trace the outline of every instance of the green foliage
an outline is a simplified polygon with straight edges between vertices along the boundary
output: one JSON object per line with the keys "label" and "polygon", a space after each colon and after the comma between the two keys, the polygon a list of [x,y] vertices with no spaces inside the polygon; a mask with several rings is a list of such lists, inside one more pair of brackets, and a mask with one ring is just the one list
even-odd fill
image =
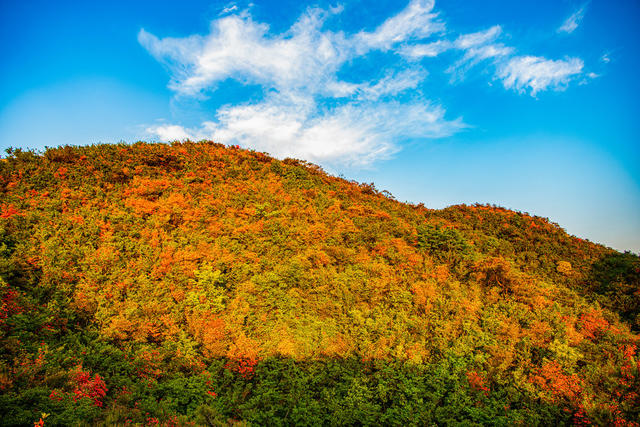
{"label": "green foliage", "polygon": [[640,331],[640,256],[628,252],[607,255],[593,265],[590,273],[591,289],[604,297],[598,300],[604,305],[620,314],[636,331]]}
{"label": "green foliage", "polygon": [[341,359],[324,359],[296,363],[290,359],[270,358],[256,366],[256,375],[250,383],[243,383],[225,374],[220,365],[210,368],[219,390],[223,390],[206,409],[208,416],[217,421],[237,416],[251,424],[264,425],[443,425],[467,423],[472,424],[510,425],[520,422],[535,425],[567,421],[567,416],[558,407],[543,403],[515,389],[498,386],[489,395],[475,390],[469,386],[465,373],[466,363],[463,359],[454,359],[436,364],[414,365],[396,361],[365,362],[353,358]]}
{"label": "green foliage", "polygon": [[204,264],[194,273],[197,280],[192,280],[192,289],[187,293],[184,304],[192,310],[217,313],[225,309],[226,295],[224,287],[225,281],[220,270],[214,270],[212,266],[208,264]]}
{"label": "green foliage", "polygon": [[460,257],[470,252],[470,246],[466,241],[462,234],[456,229],[442,227],[438,224],[434,225],[426,224],[417,228],[418,238],[418,247],[429,252],[432,256],[441,261],[448,260]]}

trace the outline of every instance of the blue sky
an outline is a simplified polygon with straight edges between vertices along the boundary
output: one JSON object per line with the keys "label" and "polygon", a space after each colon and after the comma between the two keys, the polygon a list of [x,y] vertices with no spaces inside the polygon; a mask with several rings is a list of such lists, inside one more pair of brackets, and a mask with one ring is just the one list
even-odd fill
{"label": "blue sky", "polygon": [[190,1],[188,5],[166,1],[121,2],[21,1],[6,0],[0,3],[0,147],[40,148],[68,144],[146,140],[208,139],[316,162],[334,174],[375,184],[400,199],[436,208],[458,203],[491,203],[551,218],[573,234],[622,250],[640,251],[640,126],[638,26],[640,4],[636,1],[482,1],[444,0],[312,2],[290,1],[221,2]]}

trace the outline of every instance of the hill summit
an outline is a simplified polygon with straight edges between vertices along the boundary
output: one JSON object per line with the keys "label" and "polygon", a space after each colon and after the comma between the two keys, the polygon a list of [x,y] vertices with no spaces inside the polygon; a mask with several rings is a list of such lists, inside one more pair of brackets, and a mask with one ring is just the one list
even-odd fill
{"label": "hill summit", "polygon": [[271,425],[596,424],[637,425],[640,409],[639,361],[640,263],[638,256],[613,250],[569,235],[547,219],[490,205],[454,206],[439,210],[399,202],[373,186],[330,176],[314,165],[296,159],[277,160],[265,154],[209,142],[168,144],[101,145],[47,149],[44,153],[12,149],[0,164],[0,422],[6,425],[71,425],[80,423],[190,425]]}

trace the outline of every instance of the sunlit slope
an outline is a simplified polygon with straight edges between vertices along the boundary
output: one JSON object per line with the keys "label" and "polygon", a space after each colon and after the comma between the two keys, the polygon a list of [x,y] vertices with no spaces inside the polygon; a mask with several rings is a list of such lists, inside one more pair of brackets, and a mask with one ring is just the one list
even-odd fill
{"label": "sunlit slope", "polygon": [[[402,203],[372,187],[328,175],[316,166],[292,159],[281,161],[261,153],[204,142],[198,143],[111,145],[50,149],[41,155],[16,150],[0,163],[1,226],[3,245],[2,291],[26,295],[47,309],[41,333],[51,343],[73,330],[92,331],[98,339],[120,348],[152,352],[162,370],[201,370],[217,357],[254,365],[275,355],[301,362],[329,358],[407,362],[419,367],[453,359],[471,388],[483,394],[495,387],[512,387],[532,399],[570,409],[571,414],[598,414],[604,420],[615,420],[614,406],[628,412],[639,400],[628,394],[638,379],[624,377],[627,364],[637,371],[636,336],[638,299],[632,280],[637,280],[637,258],[571,236],[546,219],[491,206],[454,206],[440,211]],[[4,365],[9,370],[24,353],[5,342]],[[601,279],[608,261],[622,263],[622,276]],[[11,338],[11,329],[5,328],[5,341]]]}

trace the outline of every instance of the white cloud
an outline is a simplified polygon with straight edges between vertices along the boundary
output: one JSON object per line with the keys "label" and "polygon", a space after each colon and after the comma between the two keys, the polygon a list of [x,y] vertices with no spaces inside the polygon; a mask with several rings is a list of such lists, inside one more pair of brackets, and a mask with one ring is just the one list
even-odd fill
{"label": "white cloud", "polygon": [[577,29],[583,18],[586,11],[587,4],[585,4],[577,10],[565,20],[561,26],[557,30],[557,32],[571,33]]}
{"label": "white cloud", "polygon": [[396,101],[375,102],[369,101],[350,103],[331,109],[323,110],[310,100],[278,95],[256,104],[234,105],[222,108],[217,112],[216,121],[205,122],[200,128],[188,129],[172,126],[157,126],[147,131],[165,141],[162,135],[186,135],[193,140],[212,139],[268,152],[278,157],[296,157],[324,164],[337,164],[349,166],[366,167],[378,160],[387,158],[400,149],[395,141],[399,138],[436,138],[448,136],[465,127],[460,119],[450,121],[445,119],[445,110],[441,107],[422,102],[400,103]]}
{"label": "white cloud", "polygon": [[254,22],[247,14],[227,16],[212,22],[210,35],[204,36],[193,36],[181,39],[167,38],[161,40],[143,30],[139,34],[139,41],[157,59],[165,64],[172,74],[170,88],[179,94],[191,96],[215,89],[215,85],[226,78],[232,77],[244,83],[261,85],[268,89],[283,91],[302,90],[321,91],[335,83],[334,75],[340,65],[347,59],[349,51],[341,34],[319,31],[326,14],[319,10],[310,10],[285,34],[274,36],[268,35],[268,25]]}
{"label": "white cloud", "polygon": [[247,12],[226,16],[213,21],[208,35],[196,35],[184,38],[158,38],[144,30],[139,31],[138,40],[151,54],[168,68],[171,74],[170,88],[179,96],[200,97],[214,91],[217,84],[229,78],[248,84],[259,84],[267,94],[261,102],[230,105],[218,109],[214,119],[194,129],[188,129],[175,125],[158,125],[149,127],[147,132],[162,140],[189,138],[194,139],[212,139],[259,149],[280,157],[291,156],[324,163],[366,166],[379,159],[386,158],[399,149],[398,141],[405,138],[435,138],[449,135],[464,127],[461,119],[446,120],[444,108],[430,103],[418,92],[406,103],[391,101],[391,97],[418,87],[428,75],[421,67],[391,66],[381,78],[366,78],[358,83],[338,79],[337,73],[345,63],[373,50],[386,51],[410,40],[421,40],[445,28],[432,11],[434,1],[412,0],[406,8],[384,22],[373,31],[348,35],[323,29],[324,22],[334,13],[339,13],[342,8],[307,10],[289,30],[281,34],[272,34],[266,24],[255,22]]}
{"label": "white cloud", "polygon": [[459,36],[455,42],[455,46],[459,49],[467,49],[475,47],[480,45],[484,45],[495,40],[502,32],[502,28],[498,25],[496,25],[486,30],[474,33],[467,34]]}
{"label": "white cloud", "polygon": [[[501,26],[497,25],[485,30],[474,33],[464,34],[458,37],[455,41],[439,40],[425,44],[417,44],[403,47],[400,51],[401,54],[410,58],[434,57],[450,49],[466,50],[468,58],[475,56],[483,56],[486,58],[490,57],[490,48],[497,52],[500,45],[488,44],[499,37],[502,31]],[[498,55],[495,52],[493,56]]]}
{"label": "white cloud", "polygon": [[571,79],[582,73],[583,65],[583,61],[578,58],[569,58],[562,60],[549,60],[545,58],[532,56],[517,56],[512,58],[501,67],[496,76],[502,80],[504,87],[522,92],[529,90],[532,96],[536,96],[537,92],[549,89],[561,90],[565,88]]}
{"label": "white cloud", "polygon": [[582,74],[584,63],[580,58],[569,58],[562,60],[553,60],[543,57],[528,55],[522,55],[514,56],[515,48],[503,44],[497,41],[502,32],[502,28],[497,25],[486,30],[459,36],[453,43],[454,48],[464,51],[464,55],[450,66],[446,71],[451,74],[453,82],[463,79],[470,69],[484,61],[490,60],[491,69],[495,79],[501,80],[505,89],[513,89],[521,93],[527,93],[535,97],[538,92],[548,90],[564,90],[572,79]]}
{"label": "white cloud", "polygon": [[430,13],[434,1],[414,0],[396,16],[386,20],[372,33],[361,32],[351,37],[321,29],[325,20],[332,12],[339,13],[341,9],[336,7],[329,12],[318,9],[309,9],[286,33],[270,36],[268,25],[254,22],[246,12],[221,18],[212,22],[210,32],[207,36],[193,36],[181,39],[171,38],[160,39],[142,29],[139,33],[138,40],[155,58],[167,66],[172,75],[171,89],[182,95],[193,96],[215,89],[215,85],[229,76],[248,84],[256,84],[281,92],[302,91],[331,96],[349,96],[356,88],[337,81],[335,74],[346,61],[373,50],[387,50],[399,43],[409,39],[424,38],[444,27],[434,20],[437,15]]}
{"label": "white cloud", "polygon": [[483,61],[490,59],[497,61],[502,60],[512,54],[514,49],[499,43],[495,44],[491,44],[469,47],[461,58],[449,67],[446,71],[452,75],[452,81],[462,80],[471,68]]}
{"label": "white cloud", "polygon": [[358,97],[362,99],[376,100],[382,97],[396,95],[409,89],[414,89],[426,78],[427,74],[423,69],[415,68],[410,68],[393,74],[388,74],[374,84],[368,84],[360,87]]}
{"label": "white cloud", "polygon": [[446,71],[452,75],[452,81],[462,80],[469,70],[483,61],[491,59],[495,62],[503,59],[513,53],[514,49],[499,43],[495,42],[502,32],[501,26],[497,25],[486,30],[462,35],[458,37],[452,45],[457,49],[464,51],[464,55],[450,66]]}
{"label": "white cloud", "polygon": [[373,32],[369,33],[363,31],[356,36],[356,45],[360,50],[375,49],[388,50],[395,44],[413,39],[424,39],[435,33],[445,30],[444,23],[436,20],[437,14],[432,13],[434,6],[434,0],[412,0],[407,7],[395,16],[388,19]]}
{"label": "white cloud", "polygon": [[193,135],[183,127],[178,125],[157,125],[146,128],[147,133],[157,136],[160,140],[165,141],[169,141],[182,140],[192,138]]}
{"label": "white cloud", "polygon": [[490,44],[482,46],[474,47],[467,49],[463,59],[468,61],[472,61],[476,62],[487,59],[507,56],[514,52],[514,48],[506,46],[500,43],[495,44]]}
{"label": "white cloud", "polygon": [[237,10],[239,10],[238,9],[237,5],[233,4],[230,5],[225,7],[224,7],[222,11],[220,12],[219,16],[223,15],[228,14]]}
{"label": "white cloud", "polygon": [[411,59],[417,59],[425,57],[435,57],[444,52],[452,48],[453,44],[446,40],[440,40],[432,42],[425,44],[420,44],[408,46],[404,46],[400,51],[400,54]]}
{"label": "white cloud", "polygon": [[[583,62],[577,58],[556,61],[534,56],[514,56],[515,49],[500,42],[502,27],[497,25],[484,30],[447,39],[444,34],[445,25],[434,11],[434,0],[411,0],[406,7],[371,31],[348,33],[325,29],[325,22],[343,10],[340,6],[325,10],[310,7],[286,32],[278,34],[272,32],[267,24],[254,21],[247,11],[238,12],[236,5],[228,5],[219,18],[211,22],[209,34],[179,38],[159,38],[142,29],[137,39],[171,74],[170,87],[179,99],[197,99],[209,96],[228,78],[244,84],[257,85],[262,89],[263,98],[258,101],[230,104],[217,109],[211,119],[194,128],[185,128],[176,124],[148,126],[148,134],[165,141],[179,139],[211,139],[257,149],[281,157],[298,157],[328,165],[366,166],[399,150],[401,141],[411,138],[436,138],[448,136],[466,127],[462,120],[445,118],[445,108],[428,101],[423,91],[428,72],[416,61],[437,56],[446,51],[455,52],[458,57],[446,71],[458,79],[485,60],[495,78],[503,81],[504,87],[534,96],[541,90],[562,90],[574,76],[582,73]],[[374,50],[387,56],[382,69],[357,74],[359,81],[347,81],[340,77],[341,70]]]}

